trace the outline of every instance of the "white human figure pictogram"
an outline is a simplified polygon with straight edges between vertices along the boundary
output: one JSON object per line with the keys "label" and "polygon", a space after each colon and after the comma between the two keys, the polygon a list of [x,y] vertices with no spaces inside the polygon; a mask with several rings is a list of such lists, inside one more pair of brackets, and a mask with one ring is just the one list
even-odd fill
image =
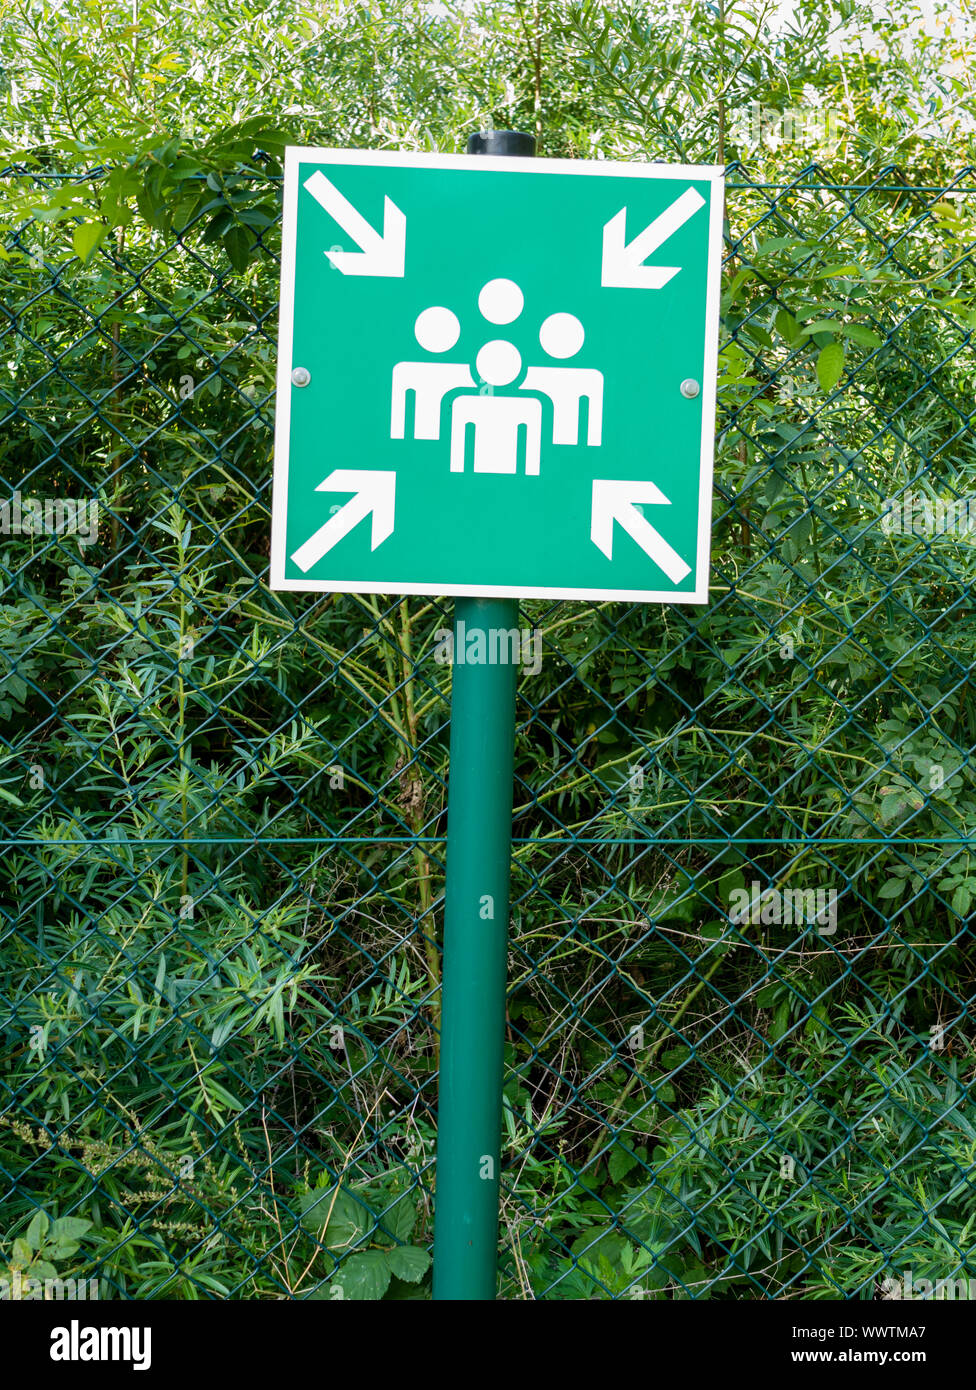
{"label": "white human figure pictogram", "polygon": [[[404,439],[407,392],[414,392],[414,438],[420,440],[438,440],[440,436],[440,417],[443,398],[449,391],[466,386],[476,386],[466,363],[426,361],[402,361],[393,367],[390,436],[394,439]],[[420,346],[430,353],[442,353],[450,350],[457,342],[460,335],[460,325],[455,313],[439,305],[422,310],[415,323],[415,335]]]}
{"label": "white human figure pictogram", "polygon": [[[452,408],[450,455],[450,471],[464,472],[467,425],[474,425],[473,469],[474,473],[497,473],[514,474],[518,472],[520,435],[524,428],[525,450],[525,475],[538,475],[540,467],[542,404],[533,397],[489,395],[462,395],[455,398]],[[508,385],[516,378],[521,368],[521,358],[515,346],[505,340],[492,340],[481,348],[476,359],[476,368],[483,381],[491,387]]]}
{"label": "white human figure pictogram", "polygon": [[[581,400],[587,399],[587,445],[600,446],[602,438],[603,376],[599,370],[578,367],[532,366],[528,370],[520,389],[524,391],[537,391],[549,397],[553,405],[553,444],[576,445],[579,441],[579,423]],[[584,339],[583,325],[574,315],[556,312],[544,321],[540,330],[540,344],[551,358],[564,359],[574,356],[581,349]]]}

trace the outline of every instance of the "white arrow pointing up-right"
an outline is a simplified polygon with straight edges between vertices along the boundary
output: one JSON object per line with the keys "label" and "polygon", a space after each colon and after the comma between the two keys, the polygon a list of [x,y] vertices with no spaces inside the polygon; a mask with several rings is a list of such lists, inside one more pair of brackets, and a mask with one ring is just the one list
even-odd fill
{"label": "white arrow pointing up-right", "polygon": [[667,576],[673,584],[678,584],[691,572],[690,567],[636,509],[634,503],[670,505],[670,501],[656,485],[648,481],[610,480],[594,480],[592,494],[591,539],[610,561],[613,557],[613,529],[615,520]]}
{"label": "white arrow pointing up-right", "polygon": [[630,244],[626,244],[626,207],[605,224],[603,231],[603,249],[601,283],[603,287],[657,289],[663,287],[682,268],[645,266],[643,262],[653,253],[704,205],[705,201],[694,188],[689,187],[670,207],[656,217]]}
{"label": "white arrow pointing up-right", "polygon": [[305,573],[367,516],[372,513],[371,550],[375,550],[394,531],[395,484],[397,475],[392,471],[354,470],[340,469],[334,471],[317,487],[316,491],[355,492],[353,497],[292,554],[291,559]]}

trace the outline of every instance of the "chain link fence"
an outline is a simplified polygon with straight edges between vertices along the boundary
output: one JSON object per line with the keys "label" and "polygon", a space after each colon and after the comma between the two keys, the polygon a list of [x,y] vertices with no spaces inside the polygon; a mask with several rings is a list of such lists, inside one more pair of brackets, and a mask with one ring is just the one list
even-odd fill
{"label": "chain link fence", "polygon": [[[836,186],[813,166],[775,188],[729,170],[711,601],[706,608],[526,602],[519,686],[500,1287],[502,1298],[880,1298],[974,1277],[973,942],[974,706],[974,176],[967,168],[945,187],[915,187],[895,168],[865,186]],[[47,177],[12,169],[3,176],[9,214],[0,270],[0,562],[0,802],[4,821],[0,913],[0,1153],[3,1281],[96,1279],[103,1299],[428,1297],[450,680],[447,601],[274,594],[267,589],[279,198],[273,179],[204,188],[170,237],[137,222],[104,234],[94,213],[107,176]]]}

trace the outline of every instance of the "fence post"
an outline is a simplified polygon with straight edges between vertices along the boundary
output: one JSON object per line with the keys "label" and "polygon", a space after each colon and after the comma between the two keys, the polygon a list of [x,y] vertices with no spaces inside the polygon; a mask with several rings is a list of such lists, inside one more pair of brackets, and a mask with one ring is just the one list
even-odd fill
{"label": "fence post", "polygon": [[[490,636],[518,628],[518,605],[514,599],[458,598],[455,603],[452,683],[436,1179],[433,1290],[434,1300],[493,1300],[496,1294],[504,1033],[511,848],[516,679],[519,644]],[[474,134],[468,140],[468,154],[532,156],[536,145],[532,135],[505,131]],[[464,663],[462,645],[473,632],[481,631],[484,652],[502,659],[478,664]]]}

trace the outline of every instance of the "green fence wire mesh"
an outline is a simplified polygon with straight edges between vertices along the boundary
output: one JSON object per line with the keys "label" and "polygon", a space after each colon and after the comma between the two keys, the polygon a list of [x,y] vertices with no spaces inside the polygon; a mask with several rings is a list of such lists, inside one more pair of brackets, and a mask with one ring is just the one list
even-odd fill
{"label": "green fence wire mesh", "polygon": [[[836,185],[814,166],[776,188],[730,170],[711,600],[706,609],[528,602],[518,709],[500,1294],[509,1298],[877,1298],[972,1275],[976,1111],[973,1099],[974,694],[974,170],[943,187],[916,187],[896,168],[861,186]],[[267,585],[279,198],[274,181],[205,190],[179,233],[85,231],[104,174],[73,178],[5,172],[10,218],[1,267],[0,798],[4,817],[0,973],[4,1278],[97,1278],[102,1298],[425,1297],[431,1228],[450,669],[443,656],[448,602],[272,594]]]}

